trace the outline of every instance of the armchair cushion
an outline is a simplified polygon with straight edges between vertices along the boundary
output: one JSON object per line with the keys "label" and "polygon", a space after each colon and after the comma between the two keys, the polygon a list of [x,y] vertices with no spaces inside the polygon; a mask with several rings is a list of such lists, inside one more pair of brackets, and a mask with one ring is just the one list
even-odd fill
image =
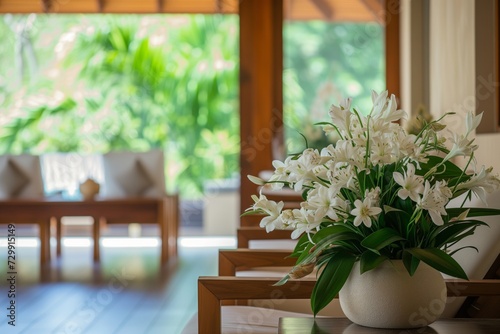
{"label": "armchair cushion", "polygon": [[159,149],[146,152],[111,152],[103,155],[104,178],[103,197],[111,198],[136,197],[162,197],[166,195],[165,187],[164,164],[163,152]]}
{"label": "armchair cushion", "polygon": [[0,198],[4,199],[13,198],[40,198],[44,196],[44,191],[43,187],[41,169],[39,157],[34,155],[22,154],[24,155],[4,155],[0,156]]}
{"label": "armchair cushion", "polygon": [[0,196],[8,198],[11,197],[16,197],[22,190],[30,181],[30,179],[22,169],[16,164],[14,160],[9,159],[0,166]]}
{"label": "armchair cushion", "polygon": [[154,183],[148,173],[140,159],[136,159],[134,164],[129,168],[121,173],[115,176],[115,179],[118,183],[121,189],[129,196],[142,196],[147,189],[154,187]]}

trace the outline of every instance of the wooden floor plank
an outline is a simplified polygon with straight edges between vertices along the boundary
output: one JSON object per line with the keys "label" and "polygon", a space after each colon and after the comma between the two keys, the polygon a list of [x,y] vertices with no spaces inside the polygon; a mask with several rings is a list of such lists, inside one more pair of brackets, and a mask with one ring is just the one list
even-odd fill
{"label": "wooden floor plank", "polygon": [[[16,301],[17,309],[16,328],[9,327],[4,320],[0,323],[0,333],[4,334],[18,333],[35,334],[72,333],[105,333],[109,334],[156,333],[180,333],[185,324],[197,310],[197,297],[196,284],[198,276],[216,275],[217,271],[217,248],[180,248],[178,260],[161,269],[159,263],[159,251],[156,247],[138,248],[103,248],[101,263],[97,265],[92,262],[91,245],[87,247],[63,247],[63,256],[53,261],[50,268],[40,269],[38,248],[21,248],[18,253],[22,255],[18,268],[18,281]],[[9,300],[6,296],[6,286],[2,283],[0,294],[0,306],[3,310]],[[0,263],[5,261],[0,248]]]}

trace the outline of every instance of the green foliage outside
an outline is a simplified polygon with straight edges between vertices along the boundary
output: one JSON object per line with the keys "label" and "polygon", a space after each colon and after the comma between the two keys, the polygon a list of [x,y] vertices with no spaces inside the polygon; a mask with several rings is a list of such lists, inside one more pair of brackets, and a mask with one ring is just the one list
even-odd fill
{"label": "green foliage outside", "polygon": [[[63,152],[102,153],[112,150],[146,150],[159,147],[165,150],[167,186],[169,190],[178,189],[184,197],[200,196],[205,180],[235,177],[239,172],[238,51],[238,17],[228,15],[17,15],[0,18],[0,55],[0,153],[28,153]],[[326,23],[313,21],[286,23],[284,33],[285,60],[284,83],[284,110],[288,153],[304,149],[304,141],[298,132],[306,134],[310,145],[326,139],[310,125],[326,119],[329,105],[346,96],[353,96],[360,104],[360,112],[368,112],[365,105],[371,105],[369,89],[383,90],[383,28],[373,24]]]}
{"label": "green foliage outside", "polygon": [[[171,15],[155,16],[65,16],[49,17],[38,15],[36,24],[38,28],[33,37],[34,48],[53,51],[51,58],[54,63],[41,64],[39,75],[25,75],[22,91],[3,94],[11,98],[2,105],[2,132],[0,136],[0,151],[13,153],[74,152],[90,153],[114,150],[147,150],[151,148],[164,148],[167,158],[167,179],[171,190],[177,187],[182,194],[189,197],[196,196],[202,189],[204,180],[233,177],[238,170],[239,135],[237,49],[238,21],[236,16],[175,16]],[[38,31],[48,32],[62,28],[66,32],[37,38]],[[16,101],[23,101],[15,108]]]}
{"label": "green foliage outside", "polygon": [[352,97],[356,104],[354,106],[361,114],[368,114],[372,105],[371,90],[379,92],[385,89],[384,28],[376,23],[328,23],[317,21],[296,22],[288,21],[284,28],[284,107],[285,133],[288,154],[302,152],[305,146],[301,133],[307,138],[309,147],[323,147],[336,139],[326,137],[319,126],[312,126],[317,122],[328,121],[328,111],[331,104],[337,104],[346,97]]}

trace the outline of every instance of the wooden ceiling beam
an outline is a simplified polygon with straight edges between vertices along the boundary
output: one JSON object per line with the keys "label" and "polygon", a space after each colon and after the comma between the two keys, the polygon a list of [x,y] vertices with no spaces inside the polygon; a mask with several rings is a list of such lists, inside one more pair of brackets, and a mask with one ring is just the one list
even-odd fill
{"label": "wooden ceiling beam", "polygon": [[42,9],[44,13],[47,13],[51,11],[52,7],[52,0],[42,0]]}
{"label": "wooden ceiling beam", "polygon": [[319,10],[326,20],[333,20],[334,15],[334,11],[331,5],[328,1],[324,0],[310,0],[313,5]]}
{"label": "wooden ceiling beam", "polygon": [[97,4],[97,9],[98,13],[102,13],[103,12],[104,4],[104,0],[96,0]]}
{"label": "wooden ceiling beam", "polygon": [[384,22],[384,12],[385,10],[384,5],[384,1],[382,0],[360,0],[360,1],[364,6],[367,10],[373,14],[373,16],[378,23],[383,24]]}

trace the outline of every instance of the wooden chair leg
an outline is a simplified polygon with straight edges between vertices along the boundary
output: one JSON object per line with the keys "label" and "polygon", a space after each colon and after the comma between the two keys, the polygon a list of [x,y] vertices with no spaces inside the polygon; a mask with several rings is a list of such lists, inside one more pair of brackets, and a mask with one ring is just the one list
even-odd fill
{"label": "wooden chair leg", "polygon": [[93,227],[93,242],[94,240],[93,258],[95,262],[99,262],[100,260],[100,217],[92,217],[94,222]]}
{"label": "wooden chair leg", "polygon": [[167,223],[170,229],[169,234],[169,256],[173,257],[177,257],[178,253],[178,248],[177,244],[179,224],[180,219],[179,210],[179,199],[178,195],[172,195],[170,198],[170,207],[168,208],[169,212],[169,220]]}
{"label": "wooden chair leg", "polygon": [[168,262],[169,256],[169,229],[168,225],[169,221],[169,214],[168,212],[169,208],[169,204],[167,200],[163,200],[159,208],[158,219],[159,230],[160,238],[160,250],[161,254],[160,256],[161,266]]}
{"label": "wooden chair leg", "polygon": [[56,256],[59,257],[61,256],[62,250],[62,243],[61,245],[62,239],[62,217],[55,217],[56,223]]}
{"label": "wooden chair leg", "polygon": [[40,262],[42,266],[50,262],[50,219],[46,221],[41,221],[38,223],[39,227],[40,251]]}

